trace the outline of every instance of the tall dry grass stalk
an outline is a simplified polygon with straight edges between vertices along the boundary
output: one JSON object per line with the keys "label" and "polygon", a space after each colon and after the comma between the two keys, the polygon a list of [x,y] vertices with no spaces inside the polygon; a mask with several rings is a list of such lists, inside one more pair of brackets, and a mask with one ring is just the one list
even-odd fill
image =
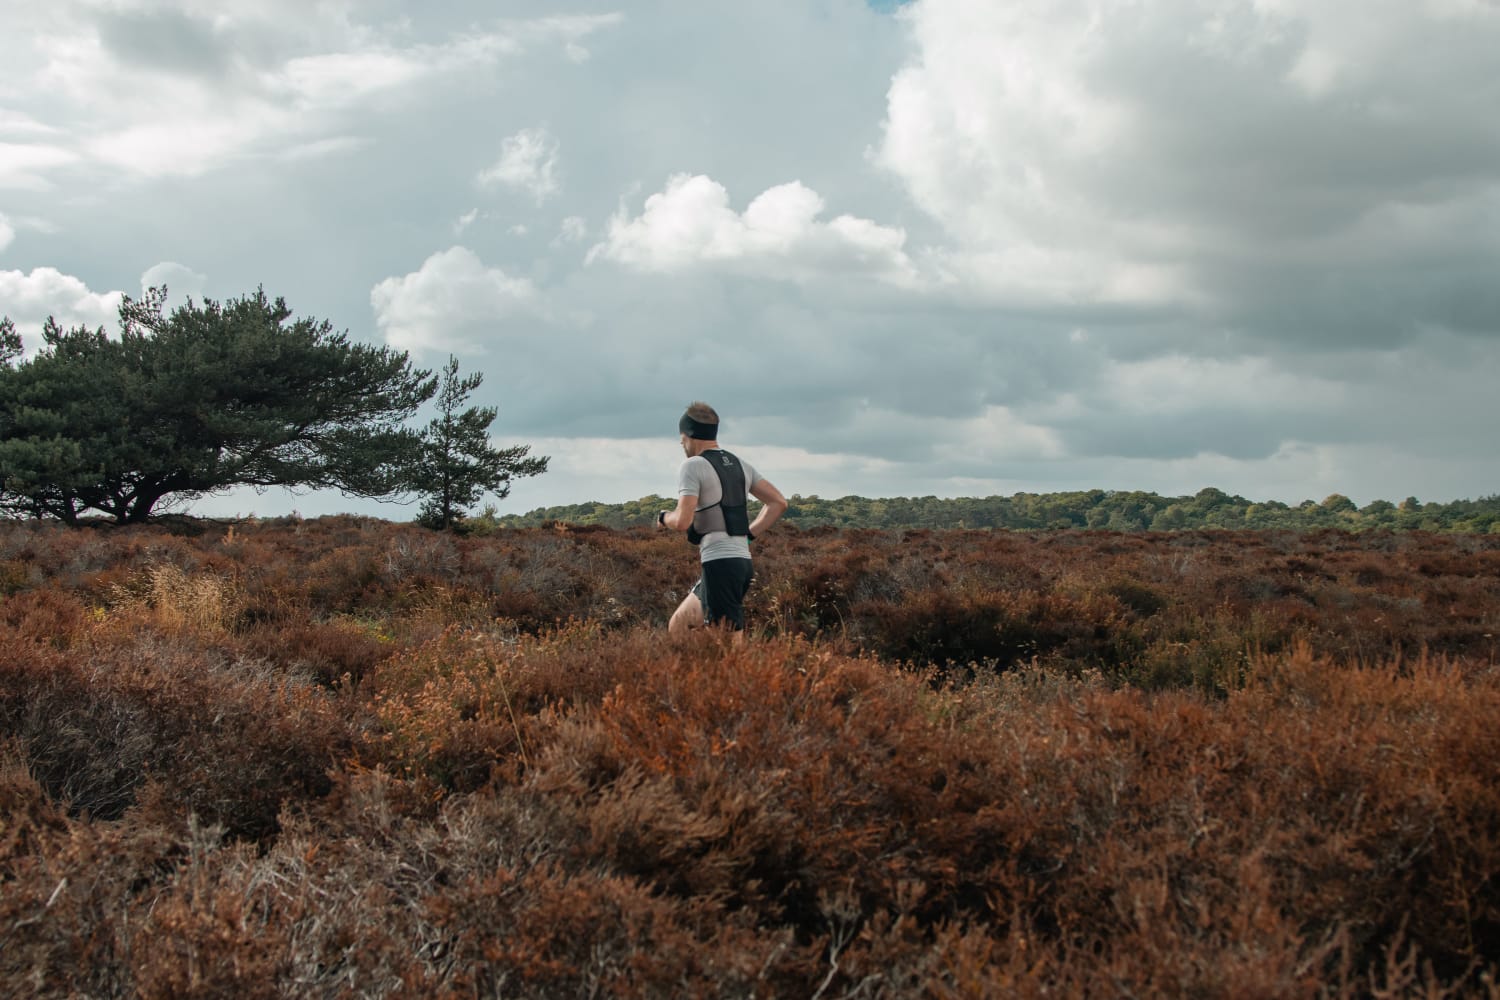
{"label": "tall dry grass stalk", "polygon": [[116,588],[113,617],[133,617],[147,621],[165,631],[176,633],[188,632],[217,635],[230,630],[243,607],[243,597],[235,582],[209,573],[190,574],[173,564],[161,563],[149,567],[138,582]]}

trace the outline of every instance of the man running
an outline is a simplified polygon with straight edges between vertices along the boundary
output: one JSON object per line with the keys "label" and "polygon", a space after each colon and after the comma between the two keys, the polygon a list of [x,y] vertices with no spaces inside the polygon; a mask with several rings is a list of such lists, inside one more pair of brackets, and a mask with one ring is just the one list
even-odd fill
{"label": "man running", "polygon": [[[675,510],[661,512],[656,520],[660,527],[687,532],[689,540],[700,547],[701,578],[671,617],[669,631],[678,635],[699,624],[723,624],[740,633],[745,629],[743,602],[753,576],[749,542],[764,533],[783,515],[789,505],[780,491],[749,464],[718,446],[719,415],[704,402],[692,402],[679,421],[680,440],[686,458],[678,472],[678,504]],[[758,498],[763,506],[752,524],[748,521],[747,496]]]}

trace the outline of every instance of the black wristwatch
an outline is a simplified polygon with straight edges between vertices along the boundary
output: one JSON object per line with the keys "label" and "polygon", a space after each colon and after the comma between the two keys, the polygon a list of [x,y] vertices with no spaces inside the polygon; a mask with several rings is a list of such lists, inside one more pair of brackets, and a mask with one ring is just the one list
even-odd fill
{"label": "black wristwatch", "polygon": [[665,511],[659,511],[657,521],[658,525],[665,527]]}

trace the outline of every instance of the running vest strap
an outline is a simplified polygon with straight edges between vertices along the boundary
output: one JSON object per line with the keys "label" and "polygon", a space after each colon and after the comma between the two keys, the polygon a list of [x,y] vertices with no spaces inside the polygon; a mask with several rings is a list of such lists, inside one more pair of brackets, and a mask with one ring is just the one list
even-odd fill
{"label": "running vest strap", "polygon": [[743,468],[737,458],[723,449],[708,449],[701,455],[713,469],[719,479],[721,487],[721,501],[696,510],[688,535],[689,542],[697,546],[709,532],[722,531],[732,536],[747,537],[749,533],[746,480]]}

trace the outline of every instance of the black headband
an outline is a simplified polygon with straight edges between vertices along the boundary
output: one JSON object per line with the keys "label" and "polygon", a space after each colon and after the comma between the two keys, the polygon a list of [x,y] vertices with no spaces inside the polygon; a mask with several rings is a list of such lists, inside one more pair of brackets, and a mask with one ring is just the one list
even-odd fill
{"label": "black headband", "polygon": [[717,439],[718,424],[711,424],[701,423],[685,413],[679,421],[679,432],[693,439],[712,441]]}

